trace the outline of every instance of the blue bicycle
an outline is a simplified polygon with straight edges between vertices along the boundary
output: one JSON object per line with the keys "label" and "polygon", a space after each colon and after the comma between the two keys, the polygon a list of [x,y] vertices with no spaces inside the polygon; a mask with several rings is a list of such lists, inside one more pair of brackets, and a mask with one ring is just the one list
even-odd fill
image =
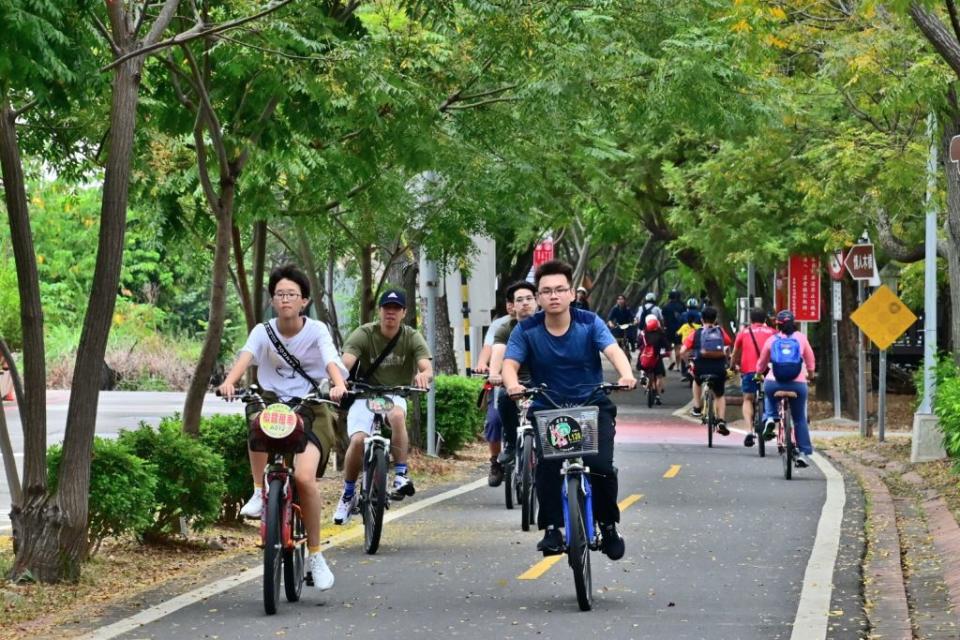
{"label": "blue bicycle", "polygon": [[[591,610],[593,601],[590,551],[600,549],[601,533],[593,515],[592,491],[589,479],[589,470],[582,458],[598,453],[598,426],[599,408],[585,403],[581,406],[561,407],[548,394],[544,385],[527,390],[516,397],[543,396],[555,409],[533,411],[540,441],[540,458],[544,460],[559,459],[563,461],[560,473],[565,479],[562,485],[562,500],[565,534],[564,547],[573,575],[579,608],[584,611]],[[603,383],[595,387],[590,401],[599,394],[607,395],[613,391],[628,389],[624,386],[610,383]]]}

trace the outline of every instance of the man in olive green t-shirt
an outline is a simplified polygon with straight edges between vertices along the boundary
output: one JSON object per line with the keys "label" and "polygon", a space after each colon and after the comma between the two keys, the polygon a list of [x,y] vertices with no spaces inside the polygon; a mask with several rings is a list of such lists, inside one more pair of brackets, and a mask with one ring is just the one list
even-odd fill
{"label": "man in olive green t-shirt", "polygon": [[[350,371],[359,360],[361,375],[368,384],[390,386],[408,385],[412,382],[417,387],[428,388],[433,376],[431,353],[422,335],[402,322],[405,312],[405,297],[403,291],[389,290],[382,295],[379,302],[379,321],[362,325],[350,334],[343,346],[342,362]],[[357,503],[356,482],[361,469],[364,439],[370,432],[374,416],[362,400],[353,403],[347,415],[347,430],[350,440],[344,463],[344,491],[335,511],[333,520],[335,524],[346,524]],[[395,406],[386,416],[391,429],[391,456],[395,461],[395,474],[391,499],[400,500],[415,493],[413,482],[407,477],[407,458],[408,438],[406,430],[406,402],[402,396],[390,396]],[[372,374],[367,373],[390,342],[399,332],[399,337],[393,348]]]}

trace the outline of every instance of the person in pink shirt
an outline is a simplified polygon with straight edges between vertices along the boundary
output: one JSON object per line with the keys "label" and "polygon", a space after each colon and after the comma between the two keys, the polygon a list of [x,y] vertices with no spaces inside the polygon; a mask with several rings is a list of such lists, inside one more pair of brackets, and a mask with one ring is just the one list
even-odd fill
{"label": "person in pink shirt", "polygon": [[777,313],[776,322],[779,332],[768,339],[762,348],[756,371],[763,371],[770,367],[764,382],[766,420],[764,438],[769,441],[774,435],[778,410],[774,394],[778,391],[794,391],[798,396],[789,400],[800,455],[797,459],[796,466],[801,468],[810,466],[809,456],[813,451],[808,428],[806,410],[808,391],[808,377],[815,373],[815,359],[813,351],[805,335],[797,330],[793,313],[787,309]]}
{"label": "person in pink shirt", "polygon": [[755,308],[750,310],[750,324],[740,330],[735,339],[732,360],[733,367],[740,372],[743,403],[742,410],[744,421],[750,430],[744,440],[744,446],[753,447],[755,436],[753,430],[755,407],[755,395],[758,390],[759,384],[756,378],[757,364],[761,350],[769,338],[775,335],[776,331],[766,324],[766,313],[761,309]]}

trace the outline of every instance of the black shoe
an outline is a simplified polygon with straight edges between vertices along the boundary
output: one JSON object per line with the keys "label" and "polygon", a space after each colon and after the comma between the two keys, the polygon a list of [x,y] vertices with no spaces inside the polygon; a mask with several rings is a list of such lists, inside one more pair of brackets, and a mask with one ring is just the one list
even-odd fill
{"label": "black shoe", "polygon": [[693,407],[691,411],[691,416],[696,417],[702,417],[703,415],[701,408],[697,407]]}
{"label": "black shoe", "polygon": [[730,432],[724,420],[718,420],[716,425],[717,431],[720,435],[725,436],[729,436]]}
{"label": "black shoe", "polygon": [[773,440],[776,436],[776,424],[775,420],[771,419],[767,419],[764,430],[763,435],[763,440],[768,441]]}
{"label": "black shoe", "polygon": [[497,461],[502,465],[511,464],[514,462],[516,455],[516,445],[514,445],[505,447],[497,457]]}
{"label": "black shoe", "polygon": [[749,448],[754,446],[754,434],[751,432],[746,435],[744,439],[744,446]]}
{"label": "black shoe", "polygon": [[615,524],[601,525],[601,535],[600,550],[612,560],[618,560],[622,558],[625,552],[625,543],[623,537],[617,530]]}
{"label": "black shoe", "polygon": [[557,528],[550,528],[546,530],[541,541],[537,545],[537,550],[543,553],[544,557],[563,554],[563,549],[564,543],[562,534]]}
{"label": "black shoe", "polygon": [[656,395],[655,398],[654,403],[655,401],[655,405],[661,406],[662,404],[661,398],[660,395]]}
{"label": "black shoe", "polygon": [[501,485],[504,477],[504,471],[502,466],[495,458],[490,460],[490,467],[488,477],[488,485],[491,487],[497,487]]}

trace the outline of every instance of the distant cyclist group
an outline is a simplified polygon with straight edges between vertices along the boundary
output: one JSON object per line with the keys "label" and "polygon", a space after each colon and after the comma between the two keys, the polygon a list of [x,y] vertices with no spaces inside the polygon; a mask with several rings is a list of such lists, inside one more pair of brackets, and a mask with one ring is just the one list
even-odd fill
{"label": "distant cyclist group", "polygon": [[[572,267],[560,261],[549,261],[537,267],[533,281],[512,282],[505,290],[506,313],[490,325],[476,367],[491,387],[484,430],[490,453],[489,485],[501,485],[505,469],[517,462],[518,428],[561,407],[588,409],[583,426],[565,414],[549,430],[533,429],[538,457],[533,478],[539,511],[535,521],[543,536],[536,548],[546,556],[568,552],[577,539],[569,530],[570,508],[562,478],[584,470],[588,522],[596,527],[596,538],[588,530],[585,542],[616,561],[625,555],[625,539],[617,527],[620,519],[614,445],[617,406],[606,397],[611,389],[634,389],[639,382],[647,391],[651,406],[661,404],[668,370],[676,369],[692,388],[692,416],[704,415],[703,388],[711,390],[717,433],[728,436],[724,390],[729,372],[740,372],[745,422],[754,424],[759,384],[764,389],[763,430],[748,433],[743,444],[752,448],[755,438],[773,439],[778,419],[776,400],[788,392],[798,451],[796,467],[808,466],[812,451],[806,419],[807,381],[815,369],[813,351],[788,310],[776,314],[774,329],[761,309],[751,310],[750,320],[733,339],[720,325],[715,307],[672,291],[661,308],[654,293],[647,293],[635,311],[622,294],[604,318],[591,311],[586,287],[574,288]],[[388,492],[392,501],[415,495],[407,464],[406,403],[401,389],[428,389],[433,379],[432,355],[422,335],[403,322],[407,304],[403,291],[388,289],[379,299],[379,320],[361,326],[349,335],[338,353],[327,325],[303,315],[310,301],[310,280],[297,268],[287,264],[272,271],[267,285],[276,317],[254,328],[217,393],[229,399],[245,392],[236,386],[250,366],[255,366],[260,402],[246,405],[252,433],[264,417],[264,405],[299,406],[322,393],[326,403],[315,406],[302,426],[306,437],[291,464],[307,550],[306,584],[329,590],[335,579],[320,550],[320,498],[315,479],[323,474],[336,439],[336,403],[345,416],[348,444],[344,462],[343,489],[333,514],[334,524],[345,525],[370,496],[358,492],[359,479],[366,485],[370,442],[379,438],[380,423],[391,429],[388,460],[394,461],[394,476]],[[240,513],[249,518],[264,518],[265,478],[271,475],[268,454],[251,448],[249,455],[254,491]],[[575,460],[555,452],[581,438],[589,442]],[[601,353],[616,371],[617,384],[604,384]],[[385,390],[380,395],[362,391],[374,388]]]}

